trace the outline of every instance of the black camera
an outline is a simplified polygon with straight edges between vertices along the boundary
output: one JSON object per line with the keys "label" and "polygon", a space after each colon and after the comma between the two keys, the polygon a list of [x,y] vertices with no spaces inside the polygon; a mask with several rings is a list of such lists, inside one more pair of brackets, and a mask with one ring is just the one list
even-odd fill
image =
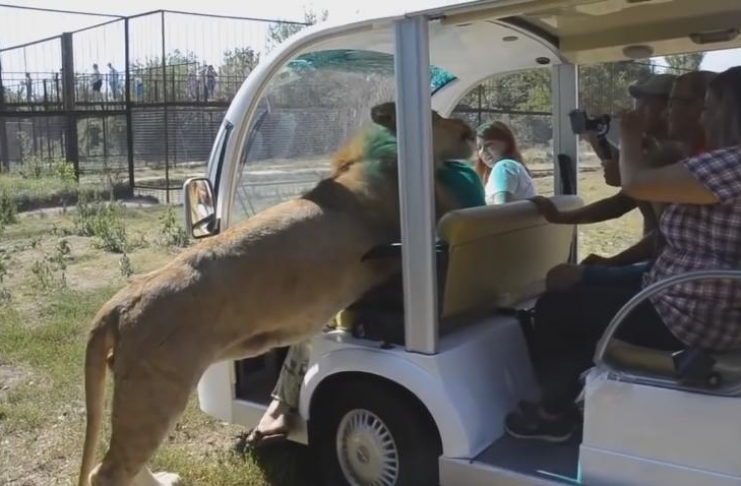
{"label": "black camera", "polygon": [[598,116],[599,117],[590,118],[586,112],[582,110],[574,110],[569,113],[572,131],[578,135],[588,132],[594,132],[598,135],[603,136],[609,131],[611,119],[610,115],[606,114]]}

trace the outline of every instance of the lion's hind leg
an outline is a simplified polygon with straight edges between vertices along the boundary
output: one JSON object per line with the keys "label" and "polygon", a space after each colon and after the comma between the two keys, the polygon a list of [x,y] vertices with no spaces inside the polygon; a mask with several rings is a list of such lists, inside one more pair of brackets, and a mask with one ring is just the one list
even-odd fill
{"label": "lion's hind leg", "polygon": [[112,411],[112,424],[110,447],[100,465],[91,476],[91,486],[168,486],[179,484],[177,475],[167,473],[151,474],[146,465],[165,437],[171,426],[184,410],[189,396],[197,379],[192,370],[182,369],[175,370],[171,369],[164,373],[147,364],[143,358],[139,363],[120,377],[116,375]]}

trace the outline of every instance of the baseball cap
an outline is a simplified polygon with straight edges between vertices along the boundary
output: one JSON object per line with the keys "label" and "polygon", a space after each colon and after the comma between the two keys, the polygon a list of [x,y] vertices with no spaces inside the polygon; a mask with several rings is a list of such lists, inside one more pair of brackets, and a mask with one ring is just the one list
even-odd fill
{"label": "baseball cap", "polygon": [[629,86],[628,90],[630,95],[635,98],[638,98],[646,96],[669,96],[671,92],[673,84],[677,77],[676,75],[665,73],[653,75],[641,82],[637,82]]}

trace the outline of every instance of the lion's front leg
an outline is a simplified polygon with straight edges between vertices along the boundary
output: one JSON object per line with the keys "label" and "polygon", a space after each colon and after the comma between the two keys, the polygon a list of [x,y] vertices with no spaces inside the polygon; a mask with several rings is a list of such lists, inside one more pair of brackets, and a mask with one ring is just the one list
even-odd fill
{"label": "lion's front leg", "polygon": [[132,483],[133,486],[176,486],[181,484],[181,480],[178,474],[172,473],[162,472],[154,474],[145,466],[134,479]]}

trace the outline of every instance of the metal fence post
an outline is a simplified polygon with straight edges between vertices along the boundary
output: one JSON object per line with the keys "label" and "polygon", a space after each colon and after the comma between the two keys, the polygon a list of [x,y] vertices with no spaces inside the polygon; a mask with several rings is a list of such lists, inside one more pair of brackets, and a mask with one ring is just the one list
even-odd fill
{"label": "metal fence post", "polygon": [[127,158],[129,185],[129,189],[133,195],[135,181],[134,160],[134,138],[131,96],[130,47],[130,27],[129,18],[124,18],[125,63],[125,77],[124,86],[126,121],[126,132]]}
{"label": "metal fence post", "polygon": [[9,151],[6,126],[6,120],[4,115],[6,112],[6,107],[5,90],[2,78],[3,69],[2,68],[2,61],[0,58],[0,172],[10,170]]}
{"label": "metal fence post", "polygon": [[76,179],[79,183],[80,178],[78,134],[75,93],[75,86],[73,44],[73,37],[72,33],[63,33],[61,37],[62,61],[62,70],[63,104],[67,119],[65,141],[65,153],[66,161],[73,164]]}
{"label": "metal fence post", "polygon": [[163,90],[163,102],[164,132],[165,168],[165,183],[166,189],[165,193],[166,203],[170,203],[169,167],[169,131],[168,108],[168,98],[167,94],[166,51],[165,22],[165,11],[161,11],[161,18],[162,44],[162,68]]}

